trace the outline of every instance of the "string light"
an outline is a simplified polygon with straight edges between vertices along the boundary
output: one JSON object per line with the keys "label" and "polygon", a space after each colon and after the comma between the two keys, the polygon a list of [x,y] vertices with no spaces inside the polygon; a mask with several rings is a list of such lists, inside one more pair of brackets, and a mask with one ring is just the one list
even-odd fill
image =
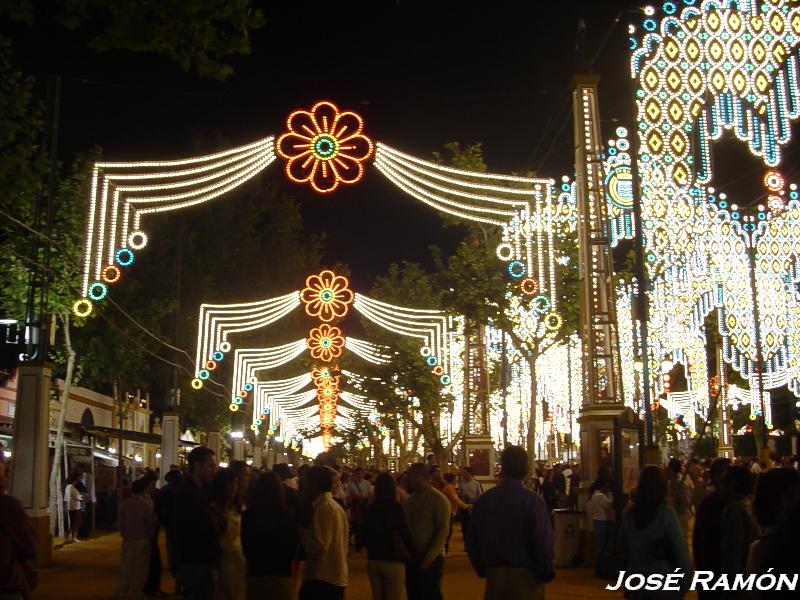
{"label": "string light", "polygon": [[202,304],[198,321],[198,333],[196,357],[198,367],[216,352],[228,353],[231,347],[227,339],[229,334],[240,333],[264,327],[282,318],[300,305],[299,292],[294,293],[258,302],[234,304]]}
{"label": "string light", "polygon": [[[117,163],[107,162],[96,163],[93,168],[85,242],[82,282],[83,293],[88,296],[91,277],[99,280],[103,266],[113,262],[118,251],[124,249],[141,250],[147,245],[147,235],[139,228],[142,215],[178,210],[214,199],[250,179],[274,160],[273,138],[269,137],[247,145],[214,154],[179,160]],[[176,189],[178,193],[166,193]]]}
{"label": "string light", "polygon": [[348,336],[345,342],[345,347],[356,355],[368,362],[375,364],[389,364],[392,359],[391,355],[387,354],[388,348],[385,346],[381,346],[362,340]]}
{"label": "string light", "polygon": [[[800,320],[790,281],[796,272],[794,217],[786,214],[793,199],[785,200],[785,179],[777,168],[781,161],[781,147],[790,141],[790,122],[800,116],[797,46],[800,41],[800,10],[794,3],[778,0],[770,3],[702,3],[702,10],[691,6],[659,18],[651,17],[653,24],[636,43],[631,55],[631,73],[635,79],[642,197],[643,230],[651,275],[655,277],[651,292],[651,343],[656,353],[686,356],[698,409],[706,403],[702,382],[708,379],[703,345],[705,317],[716,307],[725,360],[748,379],[754,372],[757,355],[764,357],[760,378],[786,375],[791,390],[797,390],[797,345],[794,341]],[[708,185],[713,181],[712,143],[728,132],[748,145],[749,151],[769,168],[762,178],[768,197],[755,215],[742,210],[723,193]],[[756,323],[750,279],[751,267],[755,275],[758,319]],[[756,349],[756,326],[762,347]]]}

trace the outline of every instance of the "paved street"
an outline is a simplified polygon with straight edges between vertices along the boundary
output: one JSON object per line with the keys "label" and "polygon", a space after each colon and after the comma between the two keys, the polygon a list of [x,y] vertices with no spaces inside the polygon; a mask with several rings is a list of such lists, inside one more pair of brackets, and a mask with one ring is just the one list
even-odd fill
{"label": "paved street", "polygon": [[[121,543],[118,534],[110,534],[91,540],[63,547],[54,551],[54,564],[41,570],[39,588],[32,596],[33,600],[107,600],[112,597],[117,577]],[[601,582],[593,578],[589,569],[561,569],[558,573],[555,581],[547,587],[547,598],[555,600],[599,598],[606,600],[622,598],[622,594],[605,591]],[[444,581],[444,595],[445,599],[476,600],[482,598],[483,582],[475,576],[464,553],[456,552],[446,561]],[[351,558],[350,585],[347,592],[347,600],[370,600],[371,596],[365,565],[364,553]],[[164,573],[162,589],[172,591],[172,579]],[[461,549],[461,540],[454,540],[456,548]]]}

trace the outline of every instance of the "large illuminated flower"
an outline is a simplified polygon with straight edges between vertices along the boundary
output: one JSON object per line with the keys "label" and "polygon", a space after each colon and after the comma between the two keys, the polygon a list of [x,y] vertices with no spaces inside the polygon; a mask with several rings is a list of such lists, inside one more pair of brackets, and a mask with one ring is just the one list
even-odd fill
{"label": "large illuminated flower", "polygon": [[307,314],[313,317],[317,317],[324,322],[329,322],[337,318],[343,317],[347,314],[349,306],[353,301],[354,297],[353,293],[349,288],[349,282],[344,276],[338,276],[330,270],[324,270],[318,275],[311,275],[306,280],[306,286],[301,293],[301,300],[305,304]]}
{"label": "large illuminated flower", "polygon": [[313,358],[325,362],[329,362],[338,357],[342,354],[345,342],[341,329],[327,324],[323,324],[318,327],[311,330],[307,341],[307,345]]}
{"label": "large illuminated flower", "polygon": [[287,161],[285,170],[289,179],[297,183],[309,183],[318,193],[329,193],[336,189],[340,183],[353,184],[363,177],[363,163],[373,152],[372,140],[362,134],[363,120],[358,114],[349,111],[341,112],[332,102],[322,101],[314,105],[310,111],[298,110],[290,114],[287,120],[287,132],[280,136],[276,143],[276,153]]}

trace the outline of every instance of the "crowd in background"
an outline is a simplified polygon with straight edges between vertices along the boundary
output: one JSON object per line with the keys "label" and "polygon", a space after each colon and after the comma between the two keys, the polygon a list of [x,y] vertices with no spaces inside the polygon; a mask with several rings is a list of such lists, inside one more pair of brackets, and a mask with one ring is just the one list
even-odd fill
{"label": "crowd in background", "polygon": [[[343,598],[349,581],[348,556],[365,551],[372,596],[378,600],[441,598],[441,582],[456,523],[460,523],[464,547],[477,574],[486,580],[485,599],[544,598],[544,585],[553,578],[553,510],[581,507],[593,532],[595,575],[615,579],[621,569],[640,574],[704,571],[730,575],[754,573],[798,573],[800,556],[795,533],[800,530],[800,473],[795,462],[771,463],[673,458],[665,465],[626,470],[619,481],[611,468],[601,468],[589,487],[582,486],[579,464],[554,464],[529,471],[525,450],[510,445],[501,454],[501,467],[493,487],[486,491],[469,467],[446,471],[432,461],[413,464],[401,473],[329,464],[252,468],[240,460],[220,469],[212,450],[198,446],[189,454],[187,469],[171,468],[159,486],[159,473],[150,472],[125,486],[118,517],[123,550],[116,598],[162,597],[162,558],[166,560],[176,591],[188,599],[241,600],[246,598],[311,599]],[[5,494],[5,465],[0,462],[0,580],[3,598],[25,598],[36,577],[29,564],[36,550],[36,539],[19,502]],[[84,512],[92,503],[92,478],[80,469],[69,475],[64,494],[69,526],[66,539],[78,541]],[[700,589],[700,597],[746,597],[738,592]],[[647,598],[652,592],[628,591],[627,598]],[[159,538],[163,531],[167,556],[161,557]],[[659,597],[682,597],[683,591],[659,593]]]}

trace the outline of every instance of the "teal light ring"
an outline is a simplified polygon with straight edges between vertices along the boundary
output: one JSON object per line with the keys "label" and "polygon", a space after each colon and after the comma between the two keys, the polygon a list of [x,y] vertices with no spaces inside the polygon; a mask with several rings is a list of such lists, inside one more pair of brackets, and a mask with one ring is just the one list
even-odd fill
{"label": "teal light ring", "polygon": [[93,282],[89,287],[87,293],[88,298],[95,302],[104,300],[108,294],[108,286],[101,282]]}
{"label": "teal light ring", "polygon": [[115,256],[115,261],[119,266],[123,267],[127,267],[133,264],[135,257],[135,255],[133,251],[127,248],[121,248],[116,251]]}

